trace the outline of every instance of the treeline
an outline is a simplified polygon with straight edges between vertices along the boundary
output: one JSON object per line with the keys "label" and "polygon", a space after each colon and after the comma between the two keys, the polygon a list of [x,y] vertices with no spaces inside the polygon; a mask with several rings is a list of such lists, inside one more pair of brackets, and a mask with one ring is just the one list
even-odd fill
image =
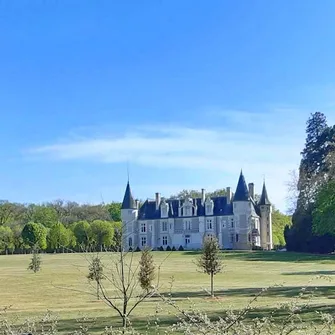
{"label": "treeline", "polygon": [[326,117],[323,113],[318,112],[311,114],[307,122],[305,147],[301,153],[302,157],[299,168],[299,178],[294,186],[297,191],[296,208],[292,218],[292,227],[285,227],[285,237],[287,249],[291,251],[323,253],[329,253],[334,251],[335,241],[335,126],[328,126]]}
{"label": "treeline", "polygon": [[82,251],[83,250],[115,250],[120,245],[121,219],[121,203],[114,203],[103,205],[80,205],[74,202],[68,202],[57,200],[57,201],[40,205],[32,204],[27,205],[5,201],[0,201],[0,253],[23,253],[30,252],[34,247],[49,252],[66,252],[70,250]]}

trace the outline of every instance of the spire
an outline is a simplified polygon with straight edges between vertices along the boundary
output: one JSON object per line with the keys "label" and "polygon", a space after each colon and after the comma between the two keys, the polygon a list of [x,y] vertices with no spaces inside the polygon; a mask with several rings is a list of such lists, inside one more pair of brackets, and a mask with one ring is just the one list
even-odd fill
{"label": "spire", "polygon": [[248,201],[249,199],[249,193],[245,180],[242,170],[241,171],[237,186],[233,201]]}
{"label": "spire", "polygon": [[132,195],[130,187],[129,181],[128,181],[123,200],[121,209],[136,209],[136,204]]}
{"label": "spire", "polygon": [[258,206],[259,205],[271,205],[271,202],[269,200],[266,187],[265,182],[264,180],[263,185],[263,187],[261,196],[259,202]]}

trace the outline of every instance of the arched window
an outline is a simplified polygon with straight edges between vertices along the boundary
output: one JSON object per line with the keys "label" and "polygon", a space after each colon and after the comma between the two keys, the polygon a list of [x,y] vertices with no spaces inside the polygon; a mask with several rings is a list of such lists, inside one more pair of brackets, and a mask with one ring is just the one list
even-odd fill
{"label": "arched window", "polygon": [[129,237],[128,242],[128,246],[131,247],[132,247],[132,237]]}

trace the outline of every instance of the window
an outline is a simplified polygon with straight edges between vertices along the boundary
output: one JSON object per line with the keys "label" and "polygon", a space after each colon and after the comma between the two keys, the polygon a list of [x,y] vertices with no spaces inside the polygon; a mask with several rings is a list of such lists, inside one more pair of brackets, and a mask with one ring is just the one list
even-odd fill
{"label": "window", "polygon": [[191,221],[185,221],[185,230],[191,230],[192,226],[191,225]]}
{"label": "window", "polygon": [[146,237],[141,237],[141,245],[142,247],[146,245],[147,241],[146,242]]}
{"label": "window", "polygon": [[167,245],[168,241],[168,240],[167,236],[163,236],[162,240],[162,244],[165,245]]}
{"label": "window", "polygon": [[132,239],[133,238],[129,237],[128,242],[128,246],[131,247],[132,247]]}
{"label": "window", "polygon": [[234,228],[234,219],[231,219],[231,228]]}
{"label": "window", "polygon": [[251,236],[252,235],[248,234],[248,242],[251,242]]}
{"label": "window", "polygon": [[269,224],[267,224],[267,228],[269,228]]}
{"label": "window", "polygon": [[146,224],[145,223],[141,223],[141,233],[145,233],[146,231]]}
{"label": "window", "polygon": [[162,222],[162,231],[167,231],[167,222]]}
{"label": "window", "polygon": [[269,232],[267,232],[267,236],[269,237]]}
{"label": "window", "polygon": [[184,212],[184,216],[191,216],[191,209],[188,205],[186,208],[185,206],[183,210]]}
{"label": "window", "polygon": [[236,242],[240,241],[239,240],[239,236],[240,235],[236,234]]}
{"label": "window", "polygon": [[234,243],[234,234],[231,234],[230,237],[230,242],[233,243]]}
{"label": "window", "polygon": [[213,229],[212,220],[213,219],[209,219],[205,220],[207,221],[207,229]]}
{"label": "window", "polygon": [[187,235],[185,237],[185,242],[186,246],[188,244],[190,244],[190,237],[191,236]]}
{"label": "window", "polygon": [[172,224],[170,222],[170,231],[172,228]]}

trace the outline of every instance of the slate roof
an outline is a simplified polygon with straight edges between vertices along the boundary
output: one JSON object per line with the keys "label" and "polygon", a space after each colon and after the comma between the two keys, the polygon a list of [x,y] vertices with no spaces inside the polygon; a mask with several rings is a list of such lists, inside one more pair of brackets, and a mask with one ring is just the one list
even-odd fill
{"label": "slate roof", "polygon": [[129,183],[128,181],[127,186],[125,192],[125,193],[122,204],[121,209],[136,209],[136,204],[134,199],[132,195]]}
{"label": "slate roof", "polygon": [[[160,209],[156,210],[156,204],[155,200],[146,200],[140,208],[138,218],[140,220],[146,220],[161,219],[161,214]],[[233,208],[231,202],[229,205],[227,202],[227,196],[212,197],[214,205],[213,216],[226,215],[233,215]],[[169,204],[168,218],[174,218],[178,217],[178,208],[183,205],[186,199],[166,199],[165,202]],[[193,198],[192,201],[194,206],[196,206],[196,211],[195,216],[205,216],[205,206],[201,204],[202,198]]]}
{"label": "slate roof", "polygon": [[248,201],[249,199],[249,193],[244,176],[242,171],[241,171],[237,186],[233,201]]}
{"label": "slate roof", "polygon": [[259,202],[258,205],[271,205],[271,202],[269,200],[265,184],[265,183],[264,181],[263,186],[261,197]]}

